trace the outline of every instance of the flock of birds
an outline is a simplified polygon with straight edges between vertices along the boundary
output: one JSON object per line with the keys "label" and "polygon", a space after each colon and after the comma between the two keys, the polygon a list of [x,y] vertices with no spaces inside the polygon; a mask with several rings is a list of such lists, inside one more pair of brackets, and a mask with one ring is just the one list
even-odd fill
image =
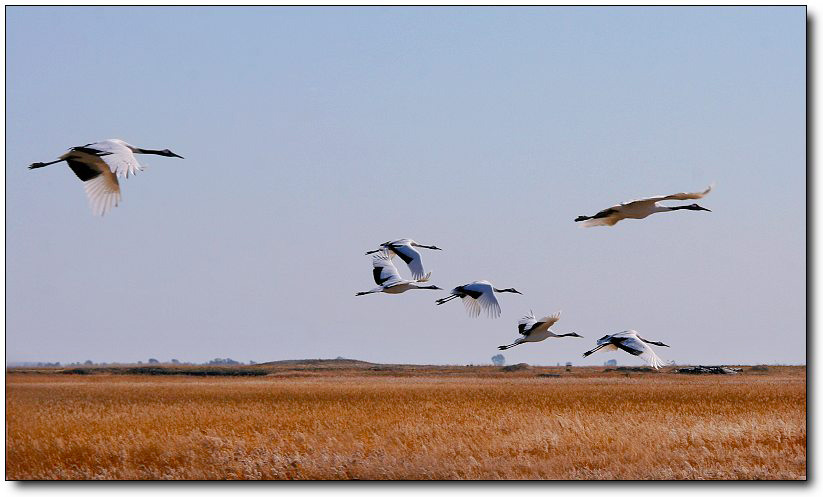
{"label": "flock of birds", "polygon": [[[374,282],[379,286],[367,291],[358,292],[356,296],[378,293],[398,294],[414,289],[443,290],[435,285],[419,285],[429,281],[432,273],[424,270],[421,254],[415,247],[442,251],[439,247],[420,244],[411,239],[405,238],[382,243],[379,249],[367,251],[366,255],[374,253],[372,261]],[[673,206],[662,206],[657,203],[668,200],[700,199],[711,191],[709,187],[702,192],[676,194],[650,197],[619,204],[600,211],[592,216],[579,216],[574,220],[588,227],[597,226],[611,226],[624,219],[642,219],[654,213],[682,210],[710,210],[696,204]],[[514,288],[498,289],[488,280],[479,280],[452,288],[449,296],[435,300],[438,305],[460,298],[468,314],[474,318],[484,313],[492,319],[501,316],[501,308],[495,293],[522,293]],[[669,347],[665,343],[643,339],[634,329],[603,336],[596,343],[596,347],[583,353],[584,358],[600,350],[622,350],[632,355],[640,357],[656,370],[665,364],[648,344]],[[538,318],[531,312],[518,321],[518,332],[522,336],[510,344],[498,346],[501,351],[525,343],[542,341],[548,338],[583,337],[575,332],[558,334],[549,329],[560,319],[560,312]],[[396,255],[407,264],[413,279],[409,280],[401,277],[392,260]]]}
{"label": "flock of birds", "polygon": [[[370,290],[356,293],[356,296],[378,293],[399,294],[414,289],[443,290],[435,285],[418,285],[429,281],[432,273],[424,271],[421,254],[414,247],[443,250],[435,246],[422,245],[411,239],[399,239],[382,243],[380,249],[369,251],[365,254],[372,254],[373,277],[378,286]],[[455,299],[461,299],[468,314],[473,317],[477,317],[484,313],[492,319],[501,316],[501,308],[495,293],[522,293],[513,288],[498,289],[488,280],[479,280],[452,288],[449,296],[435,300],[440,305]],[[662,342],[646,340],[640,336],[633,330],[627,330],[602,337],[596,342],[596,347],[584,353],[584,358],[600,350],[622,350],[643,359],[656,370],[665,364],[647,344],[669,347]],[[560,319],[560,312],[538,318],[531,312],[518,321],[518,333],[522,336],[510,344],[498,346],[498,350],[504,350],[529,342],[539,342],[548,338],[583,337],[575,332],[556,334],[549,329]],[[391,260],[396,256],[403,260],[408,266],[414,279],[408,280],[401,277],[397,268]],[[698,195],[696,194],[677,194],[681,195]]]}
{"label": "flock of birds", "polygon": [[[33,163],[28,169],[35,169],[65,161],[69,167],[83,183],[92,210],[95,215],[103,215],[119,204],[121,196],[118,178],[126,178],[144,169],[137,161],[134,154],[152,154],[170,157],[184,158],[167,149],[159,150],[139,148],[118,139],[110,139],[71,148],[54,161]],[[376,293],[400,294],[410,290],[444,290],[434,285],[420,285],[429,282],[432,272],[425,272],[419,248],[443,250],[433,245],[422,245],[411,239],[401,239],[382,243],[378,249],[367,251],[367,255],[372,254],[373,278],[378,287],[355,294],[359,296]],[[587,227],[598,226],[612,226],[624,219],[642,219],[656,213],[680,210],[711,211],[697,204],[674,206],[658,205],[661,201],[699,199],[711,192],[712,186],[701,192],[655,196],[618,204],[602,210],[591,216],[579,216],[575,220]],[[501,316],[501,308],[495,293],[522,293],[513,288],[498,289],[488,280],[479,280],[452,288],[449,296],[435,300],[438,305],[460,298],[469,316],[478,317],[484,313],[492,319]],[[648,344],[669,347],[662,342],[646,340],[632,329],[604,336],[596,341],[596,347],[583,353],[584,358],[600,350],[621,350],[641,358],[656,369],[665,365]],[[548,338],[581,337],[576,332],[557,334],[549,330],[560,319],[560,312],[538,318],[531,312],[517,322],[520,336],[512,344],[498,346],[500,350],[531,342],[539,342]],[[404,279],[392,261],[396,255],[409,267],[412,279]]]}

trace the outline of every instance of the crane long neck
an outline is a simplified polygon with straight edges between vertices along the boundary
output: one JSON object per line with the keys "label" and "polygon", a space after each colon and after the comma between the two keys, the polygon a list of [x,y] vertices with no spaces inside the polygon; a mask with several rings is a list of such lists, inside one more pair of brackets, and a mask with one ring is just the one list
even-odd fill
{"label": "crane long neck", "polygon": [[142,154],[147,154],[164,155],[167,153],[163,150],[144,149],[137,147],[135,147],[131,150],[135,153]]}
{"label": "crane long neck", "polygon": [[29,169],[32,169],[44,167],[50,165],[61,162],[66,159],[59,159],[52,161],[48,162],[44,162],[34,163],[29,166]]}

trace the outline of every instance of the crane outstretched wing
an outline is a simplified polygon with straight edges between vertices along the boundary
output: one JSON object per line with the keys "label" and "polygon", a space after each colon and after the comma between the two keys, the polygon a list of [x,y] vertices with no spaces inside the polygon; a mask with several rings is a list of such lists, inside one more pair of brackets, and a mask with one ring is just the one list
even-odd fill
{"label": "crane outstretched wing", "polygon": [[124,145],[121,140],[111,139],[85,145],[76,149],[94,150],[100,152],[98,155],[110,168],[113,173],[119,177],[127,177],[135,174],[143,169],[136,159],[131,149]]}
{"label": "crane outstretched wing", "polygon": [[82,160],[69,157],[66,162],[76,175],[82,180],[90,206],[94,215],[104,215],[112,208],[118,206],[120,199],[120,188],[117,178],[105,163],[98,157],[85,153]]}
{"label": "crane outstretched wing", "polygon": [[626,217],[618,214],[613,214],[609,216],[601,218],[587,220],[582,223],[584,227],[607,226],[612,226]]}
{"label": "crane outstretched wing", "polygon": [[[478,298],[474,299],[470,297],[462,299],[464,302],[471,301],[475,303],[476,307],[473,311],[475,317],[480,315],[481,311],[491,318],[498,318],[501,314],[501,309],[498,300],[494,294],[493,287],[490,285],[478,285],[480,288],[481,294]],[[470,288],[474,285],[466,285]]]}
{"label": "crane outstretched wing", "polygon": [[528,336],[537,331],[546,331],[559,320],[561,312],[559,311],[554,314],[542,317],[538,319],[534,317],[533,311],[518,322],[518,330],[521,335]]}
{"label": "crane outstretched wing", "polygon": [[518,331],[521,335],[528,336],[532,331],[537,320],[534,314],[530,309],[530,313],[521,318],[518,322]]}
{"label": "crane outstretched wing", "polygon": [[554,314],[542,317],[536,322],[535,328],[539,328],[548,329],[559,320],[562,311],[559,311]]}
{"label": "crane outstretched wing", "polygon": [[480,298],[476,300],[470,297],[464,297],[462,300],[468,314],[473,317],[479,317],[481,313],[485,313],[489,318],[499,318],[501,314],[501,310],[498,301],[494,295],[483,294]]}
{"label": "crane outstretched wing", "polygon": [[481,313],[485,311],[489,317],[495,318],[499,317],[501,312],[491,284],[487,281],[483,280],[479,280],[468,284],[455,287],[450,294],[460,297],[468,314],[473,317],[478,317]]}
{"label": "crane outstretched wing", "polygon": [[654,196],[635,200],[621,204],[621,205],[625,206],[630,204],[647,202],[652,203],[669,200],[682,200],[699,199],[710,193],[713,187],[710,186],[702,192],[698,192],[690,193],[684,192],[668,195]]}
{"label": "crane outstretched wing", "polygon": [[397,243],[400,242],[404,242],[404,239],[397,242],[392,242],[388,248],[398,255],[408,266],[411,272],[413,279],[419,279],[424,277],[425,273],[422,262],[420,253],[406,241],[405,243]]}
{"label": "crane outstretched wing", "polygon": [[472,317],[478,317],[481,313],[482,309],[478,302],[473,298],[467,296],[461,299],[463,303],[467,313]]}
{"label": "crane outstretched wing", "polygon": [[397,269],[391,261],[389,254],[385,250],[379,253],[374,255],[372,259],[373,269],[373,276],[376,284],[386,287],[396,284],[402,281]]}
{"label": "crane outstretched wing", "polygon": [[627,336],[621,337],[620,334],[615,334],[612,338],[611,343],[618,348],[643,359],[653,368],[658,369],[664,365],[663,361],[657,356],[650,346],[635,336]]}

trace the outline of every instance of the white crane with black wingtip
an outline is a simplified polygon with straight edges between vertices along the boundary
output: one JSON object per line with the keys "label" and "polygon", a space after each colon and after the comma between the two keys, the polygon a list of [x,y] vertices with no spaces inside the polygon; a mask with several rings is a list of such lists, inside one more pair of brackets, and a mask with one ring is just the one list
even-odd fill
{"label": "white crane with black wingtip", "polygon": [[503,293],[507,292],[512,293],[523,294],[513,288],[497,289],[488,280],[481,280],[456,287],[450,291],[452,295],[436,300],[437,305],[441,305],[453,299],[460,298],[463,302],[466,310],[469,315],[473,317],[478,317],[484,311],[488,317],[494,318],[498,318],[501,313],[500,305],[494,293]]}
{"label": "white crane with black wingtip", "polygon": [[430,271],[424,277],[414,280],[406,280],[401,278],[389,255],[386,251],[383,251],[373,256],[372,260],[374,281],[380,286],[368,291],[362,292],[357,292],[356,296],[378,293],[398,294],[413,289],[420,289],[443,290],[435,285],[426,286],[415,285],[419,283],[427,282],[431,275]]}
{"label": "white crane with black wingtip", "polygon": [[498,346],[498,350],[505,350],[520,344],[530,342],[538,342],[550,337],[583,337],[574,332],[562,334],[556,334],[548,329],[559,320],[561,312],[558,312],[551,315],[542,317],[538,321],[532,310],[530,313],[522,318],[518,322],[518,332],[523,336],[517,339],[511,344]]}
{"label": "white crane with black wingtip", "polygon": [[134,154],[152,154],[173,157],[184,158],[166,149],[160,150],[144,149],[131,145],[120,139],[109,139],[98,142],[74,147],[54,161],[33,163],[27,168],[34,169],[65,161],[80,180],[84,182],[85,189],[92,211],[96,215],[103,215],[111,209],[119,204],[120,198],[120,189],[118,177],[126,178],[144,169],[137,161]]}
{"label": "white crane with black wingtip", "polygon": [[647,344],[651,344],[659,346],[669,347],[670,346],[658,341],[653,341],[647,340],[639,336],[635,330],[627,330],[602,337],[601,339],[597,340],[597,346],[583,354],[584,358],[602,349],[609,350],[623,350],[635,356],[638,356],[645,360],[649,365],[656,369],[665,366],[663,362]]}
{"label": "white crane with black wingtip", "polygon": [[433,245],[431,246],[420,244],[411,239],[405,238],[387,242],[381,244],[381,249],[372,250],[365,253],[367,255],[384,250],[388,251],[390,257],[399,256],[408,266],[414,279],[424,278],[425,272],[421,259],[421,255],[414,247],[424,248],[434,250],[443,250]]}
{"label": "white crane with black wingtip", "polygon": [[654,213],[679,210],[712,211],[695,203],[693,204],[669,207],[658,205],[658,202],[669,200],[676,200],[699,199],[711,192],[713,186],[709,186],[704,192],[686,193],[678,193],[669,195],[649,197],[619,204],[603,210],[592,216],[578,216],[574,222],[583,222],[584,227],[603,226],[611,226],[624,219],[643,219]]}

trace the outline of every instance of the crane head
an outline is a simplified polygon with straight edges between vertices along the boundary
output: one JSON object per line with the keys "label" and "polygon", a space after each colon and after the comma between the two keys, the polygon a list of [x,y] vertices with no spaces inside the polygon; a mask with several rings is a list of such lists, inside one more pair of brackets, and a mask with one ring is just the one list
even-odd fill
{"label": "crane head", "polygon": [[168,149],[163,149],[161,155],[167,156],[170,157],[175,157],[183,159],[184,157],[174,153]]}
{"label": "crane head", "polygon": [[687,206],[688,209],[691,210],[698,210],[707,211],[711,212],[712,211],[695,203]]}
{"label": "crane head", "polygon": [[522,296],[522,293],[517,290],[513,288],[508,288],[504,289],[499,289],[501,290],[495,289],[496,292],[501,293],[505,292],[521,294]]}

